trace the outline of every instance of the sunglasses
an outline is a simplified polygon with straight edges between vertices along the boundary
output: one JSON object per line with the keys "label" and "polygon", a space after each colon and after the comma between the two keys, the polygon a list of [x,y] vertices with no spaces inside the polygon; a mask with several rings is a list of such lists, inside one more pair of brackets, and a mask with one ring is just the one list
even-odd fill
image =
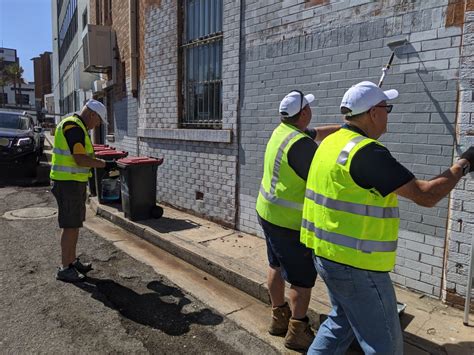
{"label": "sunglasses", "polygon": [[385,108],[387,113],[390,113],[392,110],[393,109],[393,105],[377,105],[373,107],[381,107]]}

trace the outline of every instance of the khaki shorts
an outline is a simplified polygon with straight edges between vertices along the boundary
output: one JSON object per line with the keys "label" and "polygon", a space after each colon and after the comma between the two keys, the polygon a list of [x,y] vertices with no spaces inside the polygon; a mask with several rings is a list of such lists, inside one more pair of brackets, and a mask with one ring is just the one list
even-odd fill
{"label": "khaki shorts", "polygon": [[52,192],[56,199],[58,206],[58,220],[60,228],[81,228],[85,219],[86,209],[85,204],[87,195],[86,192],[86,187],[87,183],[74,181],[53,181]]}

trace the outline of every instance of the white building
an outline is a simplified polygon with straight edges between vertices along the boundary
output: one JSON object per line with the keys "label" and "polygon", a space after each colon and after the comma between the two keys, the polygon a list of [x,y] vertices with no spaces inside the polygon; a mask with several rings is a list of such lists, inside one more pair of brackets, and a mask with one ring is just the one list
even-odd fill
{"label": "white building", "polygon": [[20,107],[26,109],[35,109],[35,86],[34,82],[28,82],[21,84],[21,89],[17,84],[16,90],[17,100],[15,100],[15,89],[13,85],[9,84],[3,87],[3,93],[0,93],[1,96],[3,94],[3,102],[5,106],[10,107],[15,106]]}
{"label": "white building", "polygon": [[[66,1],[62,0],[52,1],[53,45],[53,71],[53,75],[54,112],[59,112],[65,115],[79,110],[87,99],[92,96],[92,91],[93,81],[99,79],[97,75],[84,72],[82,39],[84,30],[86,30],[89,17],[89,1],[85,0],[74,0]],[[56,120],[60,120],[58,115]]]}

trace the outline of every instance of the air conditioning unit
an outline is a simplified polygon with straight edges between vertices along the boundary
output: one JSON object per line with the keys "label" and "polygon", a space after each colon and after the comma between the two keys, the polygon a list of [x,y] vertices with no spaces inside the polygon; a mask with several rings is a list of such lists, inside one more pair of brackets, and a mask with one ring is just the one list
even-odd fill
{"label": "air conditioning unit", "polygon": [[86,32],[83,38],[84,70],[85,72],[104,73],[110,70],[112,66],[112,50],[113,46],[112,39],[112,30],[110,26],[92,25],[88,23]]}

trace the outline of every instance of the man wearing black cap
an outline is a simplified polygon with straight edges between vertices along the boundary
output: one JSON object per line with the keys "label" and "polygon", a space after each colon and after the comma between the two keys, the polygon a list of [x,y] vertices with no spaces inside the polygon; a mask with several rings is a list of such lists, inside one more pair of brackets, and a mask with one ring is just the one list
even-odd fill
{"label": "man wearing black cap", "polygon": [[75,114],[62,120],[57,127],[54,142],[50,177],[53,182],[52,192],[58,202],[58,216],[59,226],[62,230],[61,238],[62,266],[57,270],[56,279],[68,282],[76,282],[81,281],[85,278],[84,274],[92,269],[91,264],[81,262],[76,256],[76,247],[79,231],[85,218],[86,184],[91,175],[90,168],[111,168],[114,163],[94,158],[93,146],[87,130],[100,126],[101,122],[106,123],[106,110],[103,104],[95,100],[89,100],[79,114]]}
{"label": "man wearing black cap", "polygon": [[[313,286],[316,278],[316,272],[312,261],[311,250],[304,247],[299,241],[299,233],[301,222],[301,215],[306,181],[311,161],[317,148],[316,141],[320,141],[329,134],[337,130],[340,126],[328,126],[311,129],[307,129],[312,117],[311,109],[309,105],[315,98],[312,94],[304,95],[300,91],[294,90],[284,97],[280,104],[281,123],[274,131],[266,147],[263,176],[256,207],[259,221],[265,234],[269,264],[268,279],[268,287],[272,304],[272,321],[268,331],[273,335],[285,335],[285,347],[297,350],[306,350],[311,343],[314,337],[306,315]],[[285,301],[285,280],[291,284],[289,294],[291,308]]]}
{"label": "man wearing black cap", "polygon": [[389,274],[395,263],[399,223],[399,215],[397,195],[409,199],[422,206],[432,207],[452,190],[460,179],[474,167],[474,147],[469,148],[454,165],[440,175],[428,181],[420,180],[393,158],[388,150],[377,139],[386,132],[388,115],[394,106],[386,102],[399,96],[397,90],[382,91],[375,83],[364,81],[347,90],[342,100],[341,111],[345,116],[346,124],[340,130],[323,141],[315,155],[309,172],[304,202],[301,241],[314,251],[314,262],[317,272],[325,281],[333,308],[328,317],[321,325],[307,354],[345,354],[355,336],[365,354],[403,354],[403,338],[397,311],[395,293]]}

